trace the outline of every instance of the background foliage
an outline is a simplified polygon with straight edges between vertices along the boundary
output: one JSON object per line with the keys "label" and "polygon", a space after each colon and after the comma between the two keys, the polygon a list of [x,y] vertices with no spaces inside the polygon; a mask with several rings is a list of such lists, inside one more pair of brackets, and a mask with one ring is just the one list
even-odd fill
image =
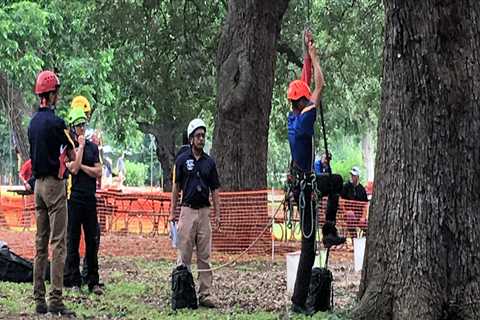
{"label": "background foliage", "polygon": [[[150,135],[154,138],[155,162],[152,166],[156,184],[160,183],[158,169],[163,168],[162,176],[169,177],[173,155],[181,142],[181,133],[192,118],[198,116],[205,118],[213,131],[213,111],[215,104],[215,59],[218,37],[227,9],[227,1],[120,1],[112,2],[52,0],[48,1],[2,1],[0,12],[0,70],[8,76],[11,87],[20,90],[29,108],[24,110],[26,126],[36,101],[32,93],[35,76],[41,69],[54,69],[60,74],[62,99],[58,107],[60,115],[65,115],[70,101],[77,94],[85,95],[92,101],[94,112],[90,126],[103,129],[103,141],[118,150],[129,150],[128,159],[146,164],[144,181],[150,182]],[[323,100],[330,148],[334,156],[333,167],[344,176],[352,165],[363,165],[360,142],[365,132],[375,131],[378,112],[381,68],[380,62],[383,21],[383,8],[379,0],[340,1],[336,0],[297,1],[291,1],[283,23],[277,59],[269,137],[268,180],[270,185],[278,186],[282,176],[286,172],[290,158],[286,135],[286,115],[289,109],[285,94],[287,83],[300,75],[302,56],[302,32],[307,23],[314,33],[326,80]],[[1,156],[4,161],[10,159],[8,118],[2,113],[0,119]],[[322,151],[321,140],[317,140],[317,153]],[[321,138],[321,127],[317,126],[317,139]],[[2,174],[7,174],[9,166],[2,166]]]}

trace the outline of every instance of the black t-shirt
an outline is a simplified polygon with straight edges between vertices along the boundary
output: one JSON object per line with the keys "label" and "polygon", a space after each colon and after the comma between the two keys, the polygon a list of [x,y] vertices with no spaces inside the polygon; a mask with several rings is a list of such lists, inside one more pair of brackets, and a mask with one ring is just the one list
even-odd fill
{"label": "black t-shirt", "polygon": [[175,160],[176,159],[183,153],[187,151],[191,150],[191,146],[187,144],[185,145],[180,146],[180,147],[175,156]]}
{"label": "black t-shirt", "polygon": [[59,175],[60,163],[59,157],[62,150],[74,148],[73,142],[68,135],[68,131],[66,127],[65,123],[62,119],[55,115],[54,111],[47,107],[43,108],[39,108],[30,122],[28,129],[28,138],[30,146],[30,157],[32,160],[32,173],[35,178],[39,178],[49,176],[57,177]]}
{"label": "black t-shirt", "polygon": [[366,192],[364,188],[360,183],[356,186],[355,187],[351,181],[350,181],[346,183],[345,183],[341,192],[340,195],[343,198],[349,200],[364,201],[368,201],[367,193]]}
{"label": "black t-shirt", "polygon": [[[70,199],[87,201],[88,200],[95,200],[96,186],[96,178],[90,176],[82,170],[80,169],[76,175],[72,175],[72,182]],[[91,167],[100,162],[99,157],[99,153],[98,146],[90,141],[86,140],[83,154],[82,163],[84,165]]]}
{"label": "black t-shirt", "polygon": [[174,182],[180,185],[182,192],[182,205],[186,205],[196,209],[210,206],[209,197],[209,193],[219,188],[220,186],[216,165],[213,159],[205,153],[196,161],[191,149],[180,154],[176,161],[175,181]]}

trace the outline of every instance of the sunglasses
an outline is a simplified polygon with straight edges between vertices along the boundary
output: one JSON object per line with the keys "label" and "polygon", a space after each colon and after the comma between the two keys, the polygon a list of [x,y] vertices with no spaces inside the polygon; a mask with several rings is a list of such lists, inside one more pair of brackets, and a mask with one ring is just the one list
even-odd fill
{"label": "sunglasses", "polygon": [[80,123],[74,126],[77,128],[85,128],[86,124],[87,123]]}

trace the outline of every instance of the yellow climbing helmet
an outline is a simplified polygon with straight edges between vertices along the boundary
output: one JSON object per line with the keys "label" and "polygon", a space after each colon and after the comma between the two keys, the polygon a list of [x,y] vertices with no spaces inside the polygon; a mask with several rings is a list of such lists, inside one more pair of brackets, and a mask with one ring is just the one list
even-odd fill
{"label": "yellow climbing helmet", "polygon": [[83,108],[83,111],[87,114],[91,113],[91,107],[89,101],[83,96],[77,96],[75,97],[74,97],[71,103],[71,108]]}

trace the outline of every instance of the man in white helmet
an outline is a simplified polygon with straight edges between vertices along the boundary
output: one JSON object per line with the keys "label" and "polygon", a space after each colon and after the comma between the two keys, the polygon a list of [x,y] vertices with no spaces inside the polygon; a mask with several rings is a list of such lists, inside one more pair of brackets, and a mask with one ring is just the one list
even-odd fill
{"label": "man in white helmet", "polygon": [[[188,124],[187,133],[191,148],[179,155],[176,159],[172,194],[170,221],[175,221],[175,212],[179,196],[179,191],[182,190],[181,207],[177,233],[177,265],[185,265],[189,268],[191,264],[191,260],[194,246],[197,250],[197,263],[200,270],[210,270],[211,237],[210,208],[209,196],[211,190],[215,214],[216,228],[220,226],[220,207],[218,190],[220,186],[216,165],[213,159],[203,151],[206,133],[206,124],[200,119],[194,119]],[[213,278],[211,271],[201,271],[198,276],[199,282],[199,305],[211,308],[215,307],[215,302],[210,292]]]}

